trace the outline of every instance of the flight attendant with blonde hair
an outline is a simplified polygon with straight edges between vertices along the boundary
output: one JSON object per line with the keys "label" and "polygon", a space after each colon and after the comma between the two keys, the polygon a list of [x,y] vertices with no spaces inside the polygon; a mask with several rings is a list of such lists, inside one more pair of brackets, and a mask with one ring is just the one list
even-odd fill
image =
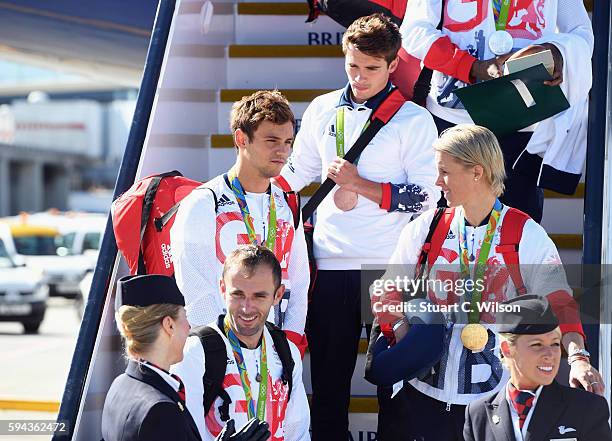
{"label": "flight attendant with blonde hair", "polygon": [[[559,369],[561,354],[561,333],[558,320],[546,298],[533,295],[524,295],[501,303],[509,308],[497,313],[497,324],[501,339],[500,350],[505,367],[509,369],[511,377],[506,386],[496,394],[469,404],[466,410],[466,420],[464,428],[464,441],[523,441],[594,440],[601,441],[612,440],[612,435],[608,421],[609,415],[609,405],[603,397],[580,389],[563,386],[554,381]],[[594,388],[599,379],[594,379],[590,386]]]}

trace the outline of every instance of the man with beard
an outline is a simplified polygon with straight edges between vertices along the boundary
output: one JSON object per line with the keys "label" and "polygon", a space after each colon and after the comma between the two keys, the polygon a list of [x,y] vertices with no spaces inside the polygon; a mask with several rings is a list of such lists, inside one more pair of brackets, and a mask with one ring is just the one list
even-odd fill
{"label": "man with beard", "polygon": [[[299,349],[286,338],[285,334],[266,320],[272,307],[281,301],[285,288],[281,281],[281,268],[273,253],[263,246],[245,245],[229,253],[223,268],[220,288],[227,314],[222,314],[206,326],[195,329],[186,342],[183,360],[171,369],[184,381],[187,408],[193,417],[203,440],[214,441],[226,422],[236,428],[265,421],[269,425],[272,441],[310,441],[308,404],[302,378],[302,364]],[[243,435],[227,438],[233,440],[262,441],[267,438]],[[222,374],[212,380],[213,361],[221,362]],[[258,421],[249,423],[255,417]]]}

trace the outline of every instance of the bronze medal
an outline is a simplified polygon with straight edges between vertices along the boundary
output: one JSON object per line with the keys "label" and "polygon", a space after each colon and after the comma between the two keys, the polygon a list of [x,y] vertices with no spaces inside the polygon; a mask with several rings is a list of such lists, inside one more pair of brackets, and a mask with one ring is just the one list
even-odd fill
{"label": "bronze medal", "polygon": [[477,323],[472,323],[466,325],[461,332],[461,340],[463,345],[468,349],[474,352],[479,352],[483,350],[486,345],[488,341],[488,332],[485,326],[481,324]]}
{"label": "bronze medal", "polygon": [[339,188],[334,194],[334,202],[337,208],[343,211],[349,211],[355,208],[357,204],[358,200],[358,195],[357,193]]}

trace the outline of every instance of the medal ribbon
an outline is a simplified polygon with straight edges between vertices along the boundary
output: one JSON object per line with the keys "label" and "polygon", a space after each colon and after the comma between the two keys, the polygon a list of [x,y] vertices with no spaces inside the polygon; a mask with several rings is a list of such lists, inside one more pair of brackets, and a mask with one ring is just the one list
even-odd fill
{"label": "medal ribbon", "polygon": [[510,3],[510,0],[493,0],[493,10],[494,16],[496,20],[495,25],[497,31],[503,31],[506,29],[507,25]]}
{"label": "medal ribbon", "polygon": [[247,411],[249,420],[255,417],[262,421],[265,421],[265,412],[267,395],[268,377],[267,360],[265,340],[265,336],[262,334],[261,345],[261,354],[260,358],[261,370],[261,380],[259,384],[259,392],[257,404],[257,413],[255,413],[255,406],[252,395],[251,386],[246,366],[244,360],[239,341],[235,334],[231,329],[227,315],[224,320],[224,330],[232,348],[234,356],[239,372],[241,381],[247,404]]}
{"label": "medal ribbon", "polygon": [[468,317],[470,323],[479,323],[480,319],[480,314],[477,305],[481,300],[484,287],[480,288],[477,282],[483,279],[487,266],[487,262],[503,206],[497,198],[487,224],[485,235],[476,260],[476,265],[474,269],[474,277],[471,278],[467,245],[467,236],[465,220],[465,216],[462,214],[459,219],[459,227],[460,267],[461,275],[464,280],[472,279],[474,282],[474,288],[471,292],[471,298],[470,300],[471,310]]}
{"label": "medal ribbon", "polygon": [[[242,214],[243,221],[247,231],[250,243],[258,245],[253,220],[248,207],[244,190],[233,169],[228,172],[228,177],[231,188],[236,198]],[[275,252],[275,244],[277,232],[277,218],[276,207],[272,191],[270,188],[269,193],[270,195],[268,221],[268,232],[265,244],[266,247],[273,252]]]}
{"label": "medal ribbon", "polygon": [[[336,152],[338,157],[343,158],[345,154],[344,132],[344,114],[345,108],[342,106],[337,109],[336,120]],[[361,132],[365,131],[370,124],[370,120],[368,120],[363,127]],[[356,160],[355,164],[358,162]]]}

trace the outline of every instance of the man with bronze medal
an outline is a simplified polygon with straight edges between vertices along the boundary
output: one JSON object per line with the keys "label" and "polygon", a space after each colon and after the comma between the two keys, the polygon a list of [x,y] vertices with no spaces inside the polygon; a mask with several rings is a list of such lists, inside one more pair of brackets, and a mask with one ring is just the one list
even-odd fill
{"label": "man with bronze medal", "polygon": [[[471,2],[468,6],[463,0],[425,0],[408,2],[401,28],[404,49],[433,71],[426,107],[433,115],[439,133],[453,125],[473,122],[455,91],[468,85],[503,76],[506,61],[549,50],[554,63],[551,79],[543,82],[548,86],[560,86],[570,105],[569,109],[516,132],[500,137],[499,141],[504,154],[506,171],[505,192],[501,197],[501,202],[526,212],[537,222],[541,222],[543,206],[543,187],[567,194],[573,194],[579,181],[586,154],[586,131],[579,129],[587,124],[588,96],[591,85],[591,56],[594,40],[591,23],[582,0],[487,0]],[[499,115],[503,118],[513,118],[511,112],[499,101]]]}
{"label": "man with bronze medal", "polygon": [[[487,128],[462,123],[444,132],[434,144],[438,174],[437,185],[441,188],[450,207],[441,211],[429,210],[404,228],[383,280],[395,280],[398,273],[419,265],[425,251],[425,276],[429,282],[451,282],[451,289],[445,284],[428,284],[425,293],[428,301],[450,310],[453,304],[459,307],[445,314],[448,321],[445,347],[439,360],[426,374],[394,385],[392,398],[381,411],[393,414],[396,425],[402,427],[392,435],[381,437],[379,414],[379,438],[385,440],[419,439],[441,441],[462,441],[466,405],[502,389],[509,378],[498,356],[499,341],[495,326],[496,306],[505,300],[529,293],[546,297],[560,321],[561,341],[570,358],[569,384],[573,387],[581,387],[600,394],[601,377],[589,361],[577,302],[573,298],[556,247],[543,228],[525,214],[500,202],[505,176],[503,155],[495,136]],[[392,326],[391,345],[411,335],[412,328],[405,314],[377,314],[382,327],[383,321]],[[382,304],[389,303],[385,292],[376,300]],[[389,291],[391,305],[395,300],[395,292]],[[381,418],[389,425],[389,420],[384,413]]]}
{"label": "man with bronze medal", "polygon": [[[363,323],[371,323],[372,318],[367,289],[372,279],[380,276],[396,243],[398,231],[416,214],[434,205],[440,195],[433,185],[435,174],[431,146],[437,133],[431,117],[426,110],[402,99],[399,108],[365,146],[354,165],[344,158],[375,125],[373,116],[392,96],[398,96],[388,77],[397,67],[401,38],[397,26],[379,13],[356,20],[343,35],[343,47],[348,84],[343,88],[315,98],[304,113],[292,154],[280,177],[292,190],[298,191],[320,178],[330,179],[335,186],[318,206],[314,231],[314,250],[318,271],[308,310],[307,331],[310,353],[313,392],[311,406],[313,440],[347,439],[348,433],[348,409],[351,385]],[[363,265],[378,265],[382,271],[362,271]]]}

